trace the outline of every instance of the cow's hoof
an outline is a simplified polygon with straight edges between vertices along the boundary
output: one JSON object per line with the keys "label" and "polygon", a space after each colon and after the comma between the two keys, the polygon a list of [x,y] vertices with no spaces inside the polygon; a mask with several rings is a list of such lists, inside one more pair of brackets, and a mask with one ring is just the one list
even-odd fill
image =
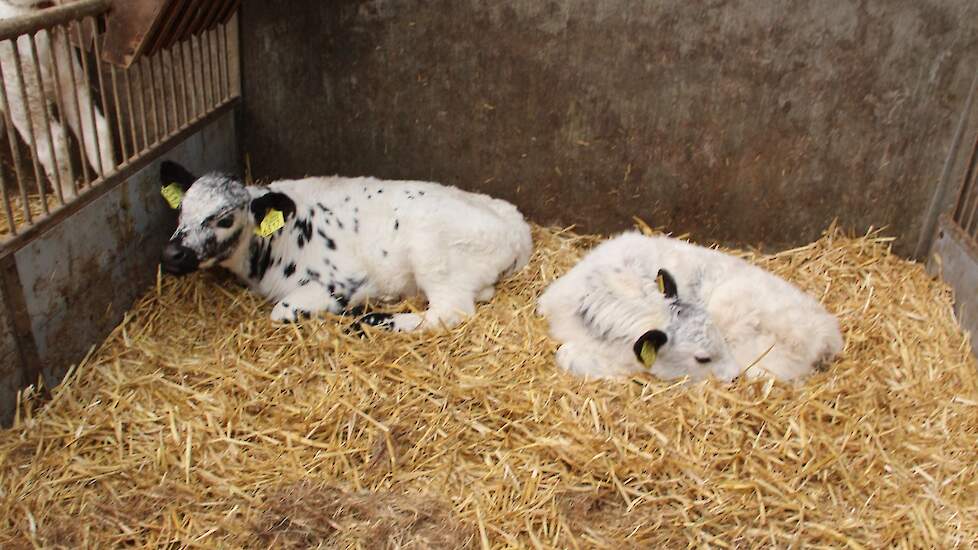
{"label": "cow's hoof", "polygon": [[346,333],[354,334],[360,336],[364,335],[363,325],[366,325],[388,329],[393,329],[393,314],[385,313],[371,313],[361,317],[359,320],[349,326]]}

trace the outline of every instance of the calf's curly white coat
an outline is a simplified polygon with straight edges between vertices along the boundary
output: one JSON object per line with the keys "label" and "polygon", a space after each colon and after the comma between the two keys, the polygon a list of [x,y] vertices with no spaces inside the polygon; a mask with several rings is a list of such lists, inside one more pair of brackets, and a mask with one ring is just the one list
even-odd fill
{"label": "calf's curly white coat", "polygon": [[[246,186],[230,176],[212,174],[197,179],[176,163],[164,162],[161,168],[161,184],[179,183],[186,191],[180,208],[179,225],[163,254],[163,269],[177,275],[218,264],[230,270],[259,294],[274,302],[272,320],[289,321],[323,311],[338,313],[371,300],[388,301],[423,293],[429,302],[427,312],[368,315],[365,321],[401,331],[454,325],[475,311],[475,302],[491,300],[497,280],[526,266],[532,250],[531,230],[518,209],[505,201],[429,182],[380,180],[372,178],[319,177],[277,181],[267,186]],[[271,208],[285,214],[285,226],[267,238],[255,234],[255,228]]]}
{"label": "calf's curly white coat", "polygon": [[787,281],[733,256],[675,239],[644,236],[635,232],[623,234],[598,246],[540,296],[538,311],[548,319],[552,336],[562,343],[557,352],[557,362],[562,368],[579,375],[597,378],[624,376],[647,370],[640,353],[642,344],[656,347],[651,373],[665,379],[687,376],[693,381],[712,376],[727,382],[746,372],[746,376],[772,376],[785,380],[798,379],[831,361],[844,347],[837,320],[817,301]]}

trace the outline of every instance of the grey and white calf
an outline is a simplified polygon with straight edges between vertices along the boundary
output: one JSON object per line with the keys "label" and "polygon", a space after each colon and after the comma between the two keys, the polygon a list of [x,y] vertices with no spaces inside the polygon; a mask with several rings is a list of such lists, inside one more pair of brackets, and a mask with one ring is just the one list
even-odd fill
{"label": "grey and white calf", "polygon": [[562,343],[555,356],[559,366],[573,373],[594,378],[613,378],[646,371],[665,379],[688,377],[692,382],[711,376],[727,382],[743,374],[749,377],[773,377],[783,380],[798,380],[832,361],[844,346],[837,320],[817,300],[783,279],[731,255],[675,239],[626,233],[600,244],[567,273],[551,284],[538,300],[538,311],[549,320],[551,334]]}
{"label": "grey and white calf", "polygon": [[[272,320],[291,321],[323,311],[337,313],[370,300],[388,301],[424,293],[429,307],[423,314],[368,315],[364,321],[401,331],[454,325],[475,311],[476,301],[489,301],[499,278],[521,269],[528,261],[533,246],[529,227],[516,207],[504,201],[433,183],[412,181],[387,181],[370,178],[317,177],[277,181],[267,186],[246,186],[233,177],[214,173],[197,178],[175,162],[163,161],[161,168],[161,186],[177,183],[185,192],[180,206],[179,226],[164,249],[161,266],[168,273],[179,275],[218,265],[229,269],[256,292],[274,302]],[[271,209],[284,213],[285,226],[266,238],[254,232]]]}

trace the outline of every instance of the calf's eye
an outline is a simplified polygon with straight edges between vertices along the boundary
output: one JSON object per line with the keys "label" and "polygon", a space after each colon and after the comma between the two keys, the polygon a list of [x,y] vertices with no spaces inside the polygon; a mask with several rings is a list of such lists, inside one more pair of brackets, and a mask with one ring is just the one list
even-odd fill
{"label": "calf's eye", "polygon": [[221,228],[228,228],[232,226],[234,222],[234,218],[233,214],[224,217],[219,220],[216,225]]}
{"label": "calf's eye", "polygon": [[711,362],[713,358],[707,357],[695,357],[696,361],[701,364],[707,364]]}

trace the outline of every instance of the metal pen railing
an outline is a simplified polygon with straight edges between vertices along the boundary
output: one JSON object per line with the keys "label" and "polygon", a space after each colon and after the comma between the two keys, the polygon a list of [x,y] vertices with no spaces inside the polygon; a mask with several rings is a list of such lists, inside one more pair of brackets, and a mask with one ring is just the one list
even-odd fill
{"label": "metal pen railing", "polygon": [[124,167],[154,152],[160,144],[237,97],[240,88],[236,69],[237,43],[233,19],[142,57],[125,69],[102,61],[101,40],[111,5],[110,0],[82,0],[73,3],[0,21],[0,108],[7,147],[0,149],[0,192],[0,243],[26,230],[93,188]]}

